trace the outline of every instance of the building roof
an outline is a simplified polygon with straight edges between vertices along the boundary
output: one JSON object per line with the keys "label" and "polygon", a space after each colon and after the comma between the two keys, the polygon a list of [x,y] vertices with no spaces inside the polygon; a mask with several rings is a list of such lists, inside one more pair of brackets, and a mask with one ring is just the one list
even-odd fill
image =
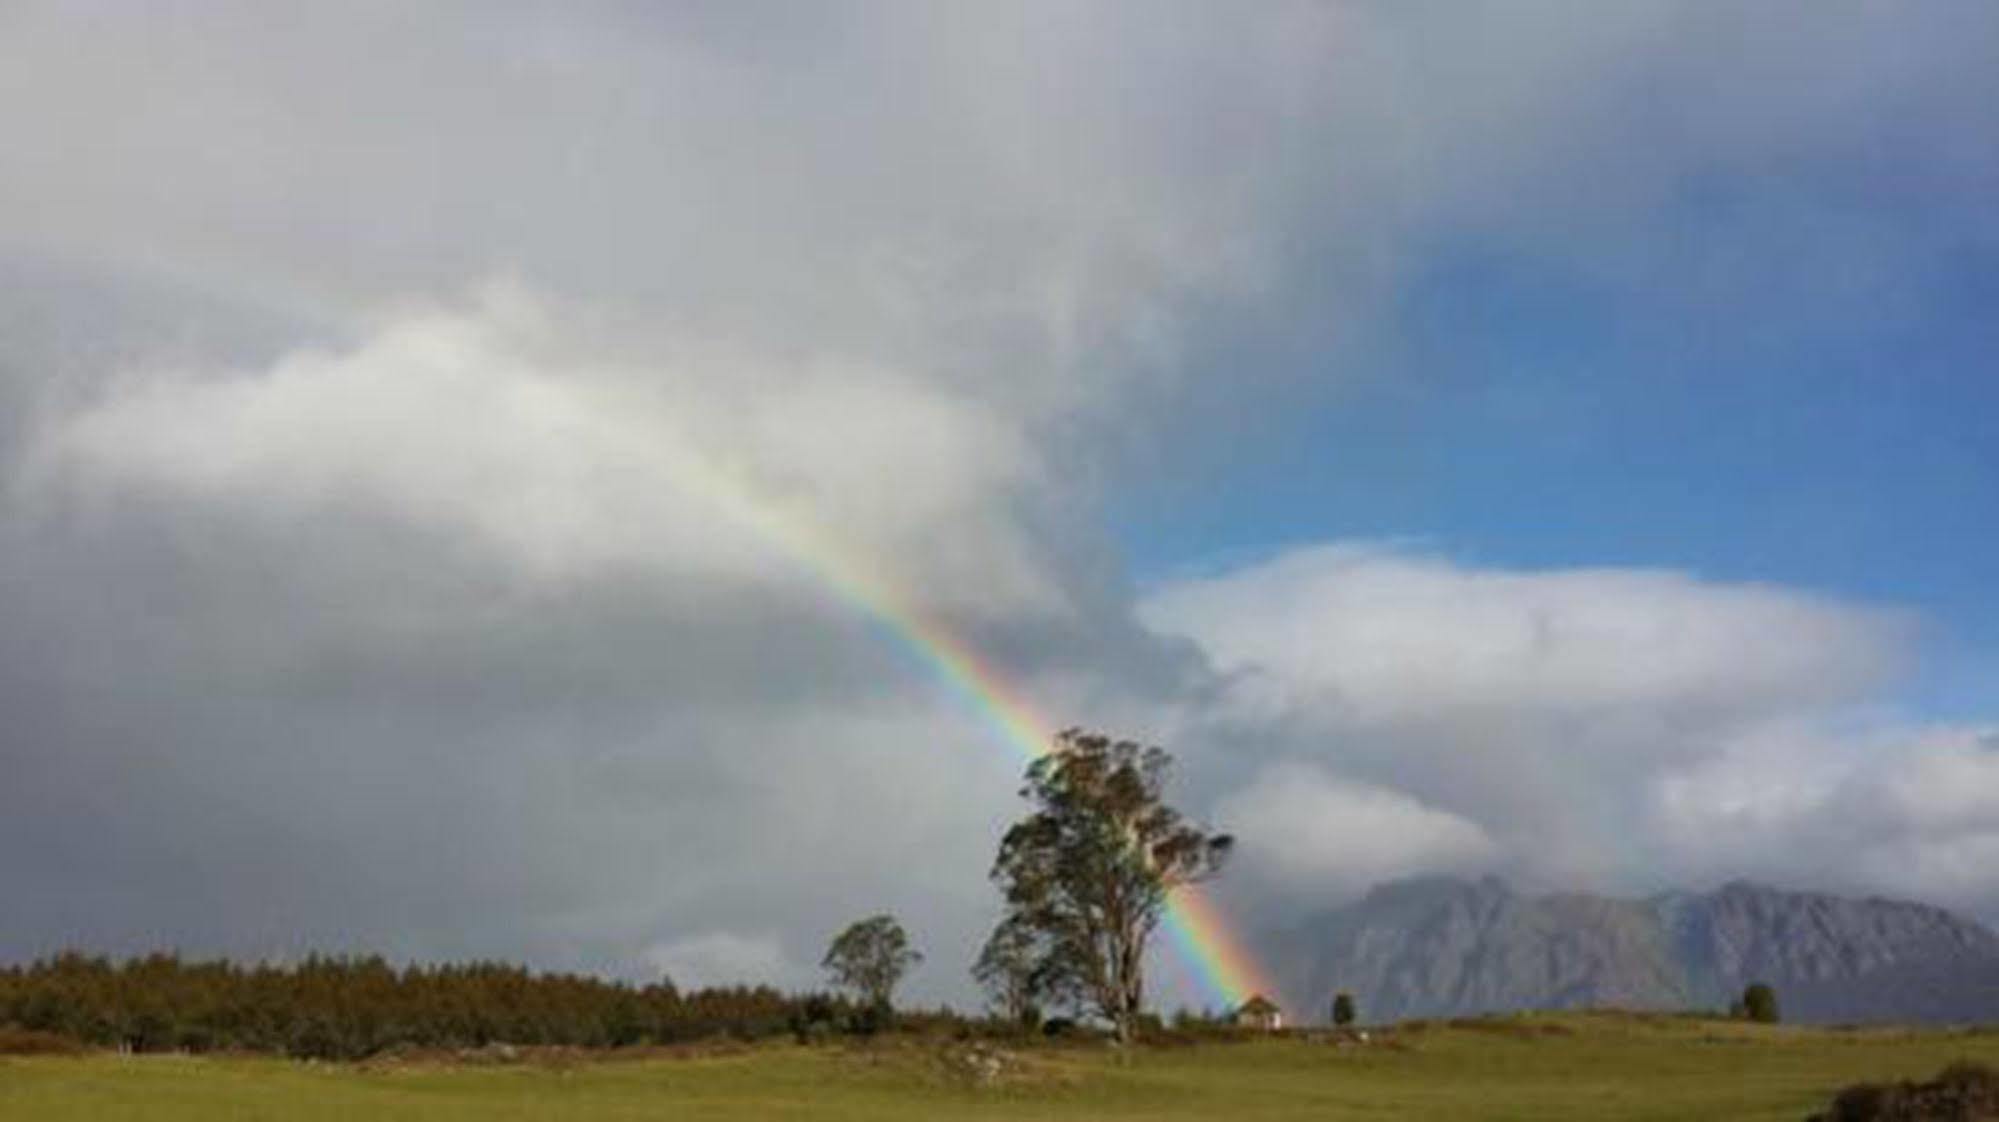
{"label": "building roof", "polygon": [[1252,996],[1241,1005],[1237,1011],[1239,1015],[1245,1014],[1262,1015],[1279,1012],[1281,1008],[1261,994],[1257,994]]}

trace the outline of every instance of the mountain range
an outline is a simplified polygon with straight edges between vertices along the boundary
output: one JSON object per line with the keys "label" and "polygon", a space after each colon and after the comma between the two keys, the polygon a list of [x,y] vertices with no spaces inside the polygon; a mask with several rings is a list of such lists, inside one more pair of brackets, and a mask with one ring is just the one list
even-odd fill
{"label": "mountain range", "polygon": [[1576,893],[1533,896],[1516,893],[1502,880],[1432,877],[1383,884],[1359,899],[1271,937],[1272,967],[1292,998],[1313,1004],[1293,1012],[1293,1019],[1323,1020],[1336,991],[1351,992],[1367,1021],[1525,1009],[1616,1007],[1639,1009],[1726,1009],[1752,981],[1775,986],[1785,1019],[1818,1022],[1978,1022],[1999,1020],[1999,935],[1972,920],[1926,904],[1878,898],[1854,899],[1735,881],[1707,894],[1673,892],[1635,900]]}

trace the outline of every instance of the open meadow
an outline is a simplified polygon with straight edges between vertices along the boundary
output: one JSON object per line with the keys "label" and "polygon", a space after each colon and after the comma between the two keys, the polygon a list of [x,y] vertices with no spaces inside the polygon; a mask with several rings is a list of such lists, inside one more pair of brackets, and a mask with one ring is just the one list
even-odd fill
{"label": "open meadow", "polygon": [[1547,1014],[1405,1027],[1362,1045],[1339,1046],[1309,1037],[1145,1047],[1125,1060],[1096,1046],[1012,1049],[898,1037],[861,1047],[776,1044],[626,1055],[530,1054],[514,1062],[442,1062],[417,1059],[336,1065],[261,1058],[90,1055],[0,1058],[0,1120],[347,1119],[884,1119],[1804,1119],[1842,1086],[1861,1080],[1926,1078],[1954,1059],[1999,1064],[1999,1031],[1833,1030],[1661,1017]]}

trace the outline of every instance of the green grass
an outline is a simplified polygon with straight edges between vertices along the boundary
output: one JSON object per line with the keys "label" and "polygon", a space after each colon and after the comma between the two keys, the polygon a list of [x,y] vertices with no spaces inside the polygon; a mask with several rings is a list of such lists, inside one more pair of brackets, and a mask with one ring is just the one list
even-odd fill
{"label": "green grass", "polygon": [[1399,1032],[1387,1042],[1349,1049],[1297,1040],[1147,1049],[1125,1060],[1092,1048],[1021,1052],[1021,1069],[995,1087],[972,1087],[942,1061],[948,1045],[901,1041],[864,1049],[769,1046],[733,1054],[553,1064],[473,1065],[311,1065],[271,1059],[85,1056],[0,1059],[0,1120],[131,1119],[315,1120],[594,1119],[1248,1119],[1801,1119],[1847,1082],[1927,1076],[1951,1060],[1968,1058],[1999,1065],[1999,1032],[1832,1031],[1665,1018],[1542,1015]]}

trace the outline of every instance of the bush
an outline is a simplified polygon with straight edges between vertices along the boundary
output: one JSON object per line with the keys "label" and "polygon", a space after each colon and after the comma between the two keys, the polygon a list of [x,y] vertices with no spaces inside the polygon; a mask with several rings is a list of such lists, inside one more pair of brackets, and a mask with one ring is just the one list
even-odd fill
{"label": "bush", "polygon": [[1346,992],[1340,992],[1335,997],[1332,1008],[1332,1019],[1335,1026],[1344,1027],[1350,1025],[1355,1021],[1357,1014],[1356,1004],[1351,994]]}
{"label": "bush", "polygon": [[795,1040],[800,1044],[820,1043],[831,1037],[838,1021],[838,1012],[832,1000],[823,995],[815,994],[807,997],[800,1007],[787,1020]]}
{"label": "bush", "polygon": [[1755,982],[1745,989],[1740,1004],[1744,1018],[1753,1022],[1773,1025],[1781,1020],[1776,994],[1772,987],[1762,982]]}
{"label": "bush", "polygon": [[846,1028],[850,1035],[866,1038],[887,1030],[893,1026],[894,1014],[892,1008],[884,1003],[873,1003],[858,1007],[847,1017]]}
{"label": "bush", "polygon": [[1978,1063],[1961,1062],[1952,1064],[1927,1083],[1858,1084],[1839,1091],[1828,1111],[1812,1116],[1810,1122],[1962,1122],[1999,1116],[1999,1072]]}

